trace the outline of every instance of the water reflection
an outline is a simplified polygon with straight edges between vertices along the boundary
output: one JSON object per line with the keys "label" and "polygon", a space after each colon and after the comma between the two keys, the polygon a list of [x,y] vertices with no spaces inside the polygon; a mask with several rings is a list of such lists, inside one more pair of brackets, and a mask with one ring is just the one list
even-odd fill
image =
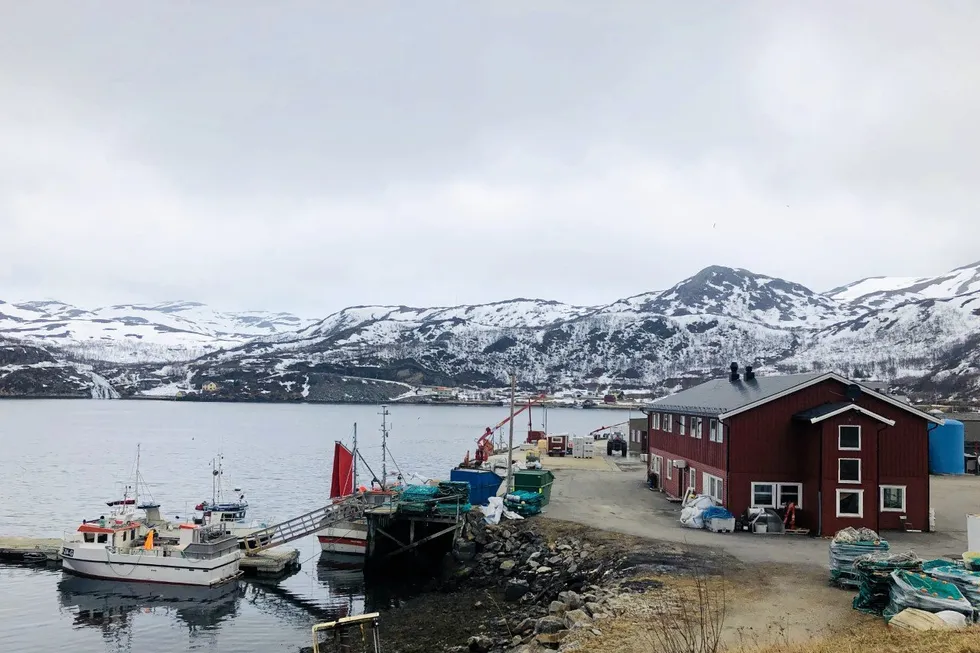
{"label": "water reflection", "polygon": [[57,587],[60,606],[73,614],[73,625],[77,628],[92,628],[100,630],[106,642],[115,644],[118,650],[129,651],[135,617],[141,614],[168,614],[184,625],[190,635],[216,630],[221,622],[236,615],[243,590],[238,581],[211,588],[93,579],[64,574]]}

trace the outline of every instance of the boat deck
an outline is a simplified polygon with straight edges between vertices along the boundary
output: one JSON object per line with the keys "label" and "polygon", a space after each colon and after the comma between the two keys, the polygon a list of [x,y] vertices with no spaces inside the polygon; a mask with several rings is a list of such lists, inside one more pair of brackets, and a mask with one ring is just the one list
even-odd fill
{"label": "boat deck", "polygon": [[299,566],[299,551],[295,549],[289,550],[271,549],[259,552],[253,555],[245,556],[241,559],[239,565],[241,570],[247,575],[253,575],[269,577],[276,577],[286,575]]}

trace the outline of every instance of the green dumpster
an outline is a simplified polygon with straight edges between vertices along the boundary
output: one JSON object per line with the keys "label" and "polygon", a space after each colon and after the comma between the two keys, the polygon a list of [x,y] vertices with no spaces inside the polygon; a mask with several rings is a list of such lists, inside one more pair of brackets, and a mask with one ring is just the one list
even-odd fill
{"label": "green dumpster", "polygon": [[542,507],[550,502],[551,491],[554,480],[554,476],[552,472],[548,470],[524,470],[514,472],[514,490],[520,490],[538,493],[543,495],[541,503]]}

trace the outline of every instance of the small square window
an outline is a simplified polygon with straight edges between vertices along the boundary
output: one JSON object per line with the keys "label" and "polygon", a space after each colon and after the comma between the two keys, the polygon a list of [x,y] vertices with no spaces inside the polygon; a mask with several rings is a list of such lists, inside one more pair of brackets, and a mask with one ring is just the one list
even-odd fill
{"label": "small square window", "polygon": [[856,459],[842,458],[838,460],[839,466],[839,473],[838,480],[842,483],[861,483],[861,459]]}
{"label": "small square window", "polygon": [[863,517],[863,490],[837,490],[837,502],[838,504],[837,517]]}
{"label": "small square window", "polygon": [[101,533],[97,535],[97,543],[103,543],[103,544],[108,542],[108,534],[104,533]]}
{"label": "small square window", "polygon": [[841,425],[839,428],[839,450],[861,450],[861,431],[860,426],[850,425]]}
{"label": "small square window", "polygon": [[779,501],[782,506],[788,506],[791,502],[797,506],[795,507],[800,507],[800,486],[797,484],[779,484]]}
{"label": "small square window", "polygon": [[887,512],[906,512],[906,486],[881,486],[881,510]]}

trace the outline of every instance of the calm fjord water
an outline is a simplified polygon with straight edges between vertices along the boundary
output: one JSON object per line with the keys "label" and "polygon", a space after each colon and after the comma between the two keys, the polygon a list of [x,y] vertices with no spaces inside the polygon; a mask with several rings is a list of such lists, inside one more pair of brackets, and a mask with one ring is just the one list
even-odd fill
{"label": "calm fjord water", "polygon": [[[250,516],[271,523],[322,505],[328,494],[333,441],[350,441],[353,422],[357,422],[361,451],[373,469],[380,475],[379,406],[208,404],[160,401],[2,400],[0,404],[0,535],[56,537],[105,512],[104,501],[117,497],[132,472],[138,443],[142,449],[141,472],[166,517],[181,517],[211,493],[210,460],[223,451],[226,493],[241,486],[250,504]],[[361,612],[366,601],[359,572],[332,570],[317,565],[319,546],[313,537],[296,542],[304,564],[301,572],[276,584],[243,582],[215,596],[154,586],[78,579],[53,569],[0,566],[0,651],[14,653],[48,650],[56,646],[78,653],[162,651],[216,651],[232,653],[294,652],[310,643],[309,627],[315,622]],[[484,429],[506,417],[507,408],[391,406],[389,449],[403,472],[444,478]],[[585,433],[601,425],[626,420],[627,412],[553,409],[547,413],[549,432]],[[519,416],[514,439],[524,439],[528,418]],[[543,411],[536,409],[533,422],[540,428]]]}

